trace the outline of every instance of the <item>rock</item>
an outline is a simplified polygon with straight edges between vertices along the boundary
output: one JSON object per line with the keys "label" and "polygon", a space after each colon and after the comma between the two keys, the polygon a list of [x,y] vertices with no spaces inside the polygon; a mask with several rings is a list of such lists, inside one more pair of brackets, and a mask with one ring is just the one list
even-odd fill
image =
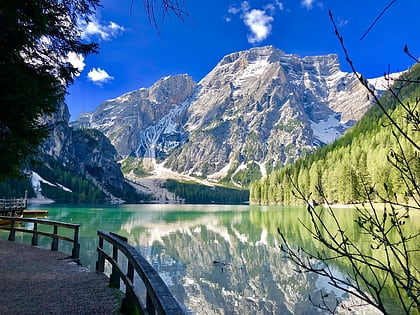
{"label": "rock", "polygon": [[286,53],[271,46],[267,46],[234,53],[224,57],[209,74],[196,85],[188,75],[180,75],[163,78],[149,88],[142,88],[101,104],[94,112],[80,115],[76,125],[100,129],[112,142],[121,156],[131,156],[164,160],[166,167],[181,174],[198,176],[216,181],[229,181],[241,186],[246,185],[253,179],[295,160],[300,156],[334,140],[361,118],[371,105],[371,101],[366,97],[366,90],[352,73],[341,72],[337,55],[301,57]]}
{"label": "rock", "polygon": [[[113,203],[120,202],[124,202],[121,198],[129,194],[135,195],[134,190],[130,185],[126,183],[119,164],[117,162],[118,154],[111,142],[100,131],[91,129],[81,129],[75,130],[69,126],[69,120],[70,116],[66,105],[62,104],[56,113],[52,115],[42,117],[41,121],[49,126],[51,130],[49,137],[46,139],[40,149],[39,162],[47,165],[51,164],[60,165],[62,169],[72,172],[74,177],[80,177],[89,180],[107,195],[108,201]],[[48,178],[51,183],[57,187],[63,187],[58,178]],[[72,192],[67,187],[66,190]]]}

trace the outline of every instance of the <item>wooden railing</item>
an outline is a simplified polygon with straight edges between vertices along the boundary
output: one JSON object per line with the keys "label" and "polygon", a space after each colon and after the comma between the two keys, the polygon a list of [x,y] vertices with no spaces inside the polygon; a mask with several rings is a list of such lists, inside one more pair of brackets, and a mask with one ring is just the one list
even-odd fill
{"label": "wooden railing", "polygon": [[[123,310],[126,310],[133,306],[137,307],[141,313],[150,314],[185,314],[185,312],[171,293],[166,285],[158,274],[142,255],[133,247],[127,243],[127,239],[116,234],[103,231],[98,231],[99,241],[98,250],[98,260],[96,264],[96,270],[99,272],[104,272],[105,266],[105,259],[112,264],[112,271],[110,277],[110,285],[117,288],[120,288],[120,279],[125,283],[125,297],[123,300]],[[144,283],[146,290],[146,299],[142,298],[134,286],[134,270]],[[122,265],[118,261],[118,254],[120,251],[127,259],[127,269],[124,273]],[[104,240],[112,245],[112,254],[107,254],[104,248]]]}
{"label": "wooden railing", "polygon": [[26,209],[27,205],[27,199],[25,198],[20,198],[6,199],[2,198],[4,199],[0,199],[0,213],[8,212],[13,211],[18,211]]}
{"label": "wooden railing", "polygon": [[[21,232],[28,233],[32,234],[32,245],[37,246],[38,244],[38,236],[40,235],[50,237],[52,238],[51,247],[51,251],[58,251],[59,240],[67,241],[73,243],[72,258],[78,259],[80,254],[79,233],[80,224],[73,224],[43,219],[28,218],[24,218],[5,216],[0,216],[0,219],[9,223],[8,225],[2,226],[0,224],[0,229],[9,230],[9,241],[15,241],[15,232]],[[59,234],[58,227],[62,228],[73,229],[73,238],[67,237]],[[53,227],[51,233],[39,230],[38,227],[40,225],[45,225]],[[33,223],[33,227],[29,228],[24,228],[16,224],[18,222],[26,222]]]}

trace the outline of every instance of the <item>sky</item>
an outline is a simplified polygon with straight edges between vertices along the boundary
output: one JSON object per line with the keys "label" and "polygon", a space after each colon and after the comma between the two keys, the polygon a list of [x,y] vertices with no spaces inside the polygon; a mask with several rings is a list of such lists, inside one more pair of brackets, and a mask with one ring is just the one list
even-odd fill
{"label": "sky", "polygon": [[[187,15],[182,20],[172,14],[163,16],[157,11],[157,28],[148,19],[142,0],[104,0],[89,24],[80,23],[84,40],[100,43],[99,53],[84,57],[73,54],[69,56],[70,61],[79,68],[80,72],[73,85],[69,88],[66,100],[73,122],[79,113],[93,110],[101,103],[142,87],[148,87],[161,78],[170,75],[188,73],[197,83],[210,72],[225,55],[255,47],[272,45],[286,53],[306,56],[338,54],[342,71],[350,71],[328,13],[331,11],[357,71],[369,78],[382,76],[386,72],[397,72],[406,70],[415,62],[404,53],[404,46],[408,45],[410,52],[415,56],[420,56],[420,29],[417,22],[420,9],[420,0],[377,0],[373,1],[359,0],[348,1],[340,0],[262,0],[254,1],[216,0],[206,1],[180,0]],[[362,40],[363,36],[380,14],[391,3],[392,3]]]}

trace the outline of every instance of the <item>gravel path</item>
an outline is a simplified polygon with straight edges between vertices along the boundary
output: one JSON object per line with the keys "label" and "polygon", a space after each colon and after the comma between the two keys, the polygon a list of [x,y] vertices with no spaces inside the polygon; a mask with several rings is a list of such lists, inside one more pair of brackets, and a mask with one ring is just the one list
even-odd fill
{"label": "gravel path", "polygon": [[67,255],[60,253],[38,248],[25,244],[0,240],[0,314],[106,314],[119,314],[118,310],[120,305],[121,297],[118,290],[109,288],[108,281],[105,275],[89,271],[69,260]]}

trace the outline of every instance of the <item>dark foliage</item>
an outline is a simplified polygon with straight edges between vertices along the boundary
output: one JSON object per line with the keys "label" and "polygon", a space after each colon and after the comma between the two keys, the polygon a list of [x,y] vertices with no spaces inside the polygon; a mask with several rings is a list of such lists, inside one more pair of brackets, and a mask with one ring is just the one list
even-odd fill
{"label": "dark foliage", "polygon": [[249,190],[241,190],[216,186],[206,186],[195,183],[180,182],[173,180],[167,180],[163,187],[164,187],[177,196],[184,199],[186,203],[207,204],[213,203],[224,204],[242,204],[248,201],[249,197]]}
{"label": "dark foliage", "polygon": [[55,112],[59,103],[64,101],[66,87],[72,82],[78,70],[68,62],[68,53],[72,52],[84,55],[96,51],[98,45],[91,43],[83,43],[77,24],[78,17],[87,19],[98,4],[98,0],[34,0],[30,1],[20,0],[0,1],[0,85],[2,89],[0,96],[0,179],[18,175],[24,162],[37,152],[38,147],[42,141],[48,134],[48,126],[41,124],[38,119],[43,115]]}
{"label": "dark foliage", "polygon": [[29,180],[23,177],[24,178],[11,178],[6,181],[0,182],[0,198],[4,198],[8,199],[15,198],[22,198],[25,196],[25,192],[27,192],[27,197],[30,198],[35,197],[35,193]]}
{"label": "dark foliage", "polygon": [[[43,195],[56,201],[61,203],[78,202],[87,202],[104,203],[106,199],[106,195],[89,180],[82,175],[66,169],[57,163],[52,162],[47,164],[39,164],[32,168],[36,172],[44,179],[58,186],[53,186],[46,184],[41,184],[42,192]],[[62,189],[61,185],[65,187],[66,189]],[[65,190],[67,189],[72,191]]]}

